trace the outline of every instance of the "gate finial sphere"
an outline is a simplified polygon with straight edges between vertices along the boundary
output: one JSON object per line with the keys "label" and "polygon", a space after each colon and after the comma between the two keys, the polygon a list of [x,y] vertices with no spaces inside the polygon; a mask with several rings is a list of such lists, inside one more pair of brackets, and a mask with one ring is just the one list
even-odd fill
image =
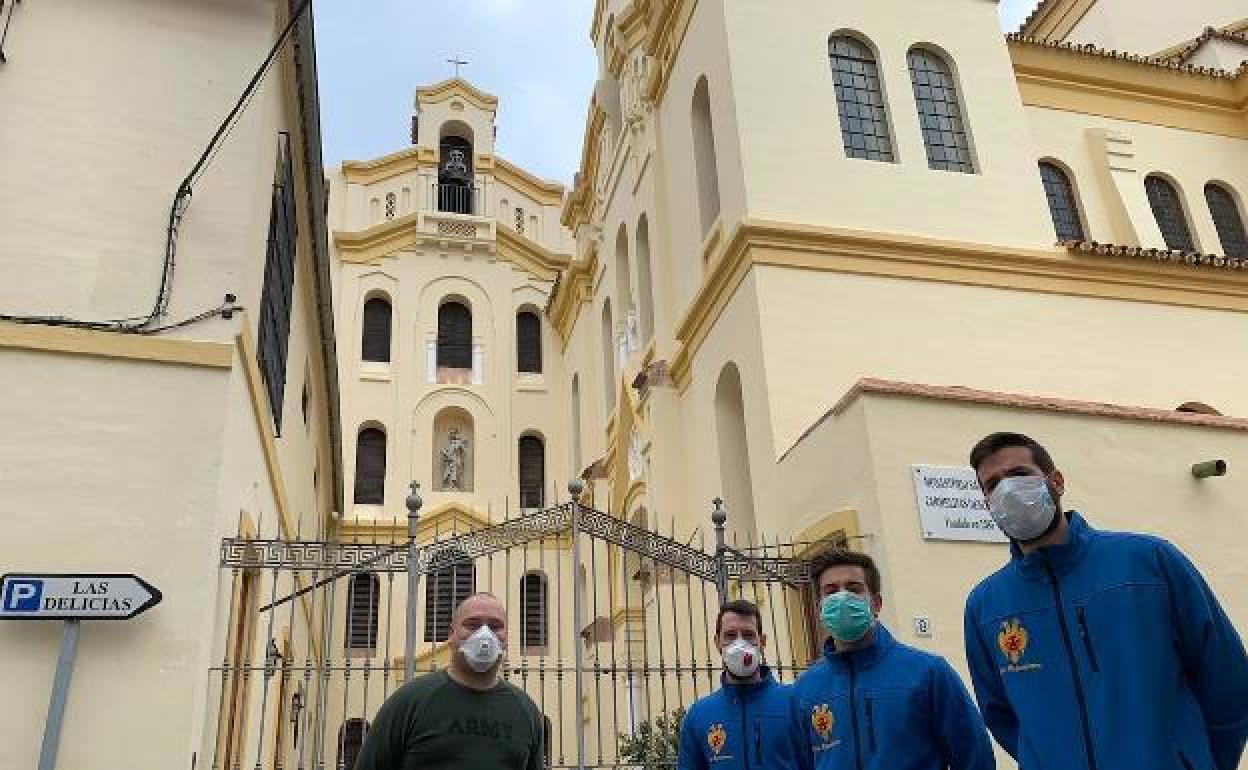
{"label": "gate finial sphere", "polygon": [[721,498],[716,498],[712,501],[715,507],[711,517],[713,523],[718,527],[722,526],[725,524],[727,517],[727,513],[723,506],[723,502]]}
{"label": "gate finial sphere", "polygon": [[418,482],[414,481],[409,484],[411,491],[404,502],[409,512],[409,516],[416,515],[423,505],[423,501],[419,493],[420,486]]}
{"label": "gate finial sphere", "polygon": [[584,492],[585,484],[584,480],[577,478],[569,482],[567,487],[570,494],[574,499],[579,499]]}

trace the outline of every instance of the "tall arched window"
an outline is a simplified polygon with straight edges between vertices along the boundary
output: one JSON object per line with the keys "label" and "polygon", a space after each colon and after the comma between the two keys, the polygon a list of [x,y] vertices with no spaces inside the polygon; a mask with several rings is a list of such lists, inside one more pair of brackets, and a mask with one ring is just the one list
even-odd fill
{"label": "tall arched window", "polygon": [[376,648],[377,640],[380,593],[378,579],[374,573],[361,572],[352,576],[348,591],[348,606],[346,622],[345,645],[347,649],[361,649],[372,650]]}
{"label": "tall arched window", "polygon": [[697,81],[692,98],[691,117],[694,156],[701,229],[703,237],[707,235],[720,212],[720,197],[717,160],[708,82],[703,75]]}
{"label": "tall arched window", "polygon": [[579,374],[575,374],[572,379],[571,390],[572,412],[571,418],[572,422],[571,437],[572,459],[572,475],[579,475],[584,468],[581,435],[581,398],[579,380]]}
{"label": "tall arched window", "polygon": [[472,321],[471,312],[465,304],[456,300],[449,300],[439,305],[438,316],[437,367],[442,368],[472,369]]}
{"label": "tall arched window", "polygon": [[610,299],[604,300],[602,314],[602,334],[603,372],[606,410],[609,415],[615,408],[616,375],[615,368],[615,345],[614,332]]}
{"label": "tall arched window", "polygon": [[367,730],[367,724],[364,719],[354,718],[345,721],[338,732],[338,753],[337,770],[354,770]]}
{"label": "tall arched window", "polygon": [[390,362],[392,314],[391,304],[385,299],[378,297],[367,299],[364,306],[362,329],[362,360],[374,362]]}
{"label": "tall arched window", "polygon": [[859,40],[846,35],[836,35],[829,38],[829,51],[844,147],[847,157],[892,162],[894,157],[886,105],[874,53],[868,46]]}
{"label": "tall arched window", "polygon": [[475,591],[475,567],[464,552],[457,549],[449,549],[435,554],[434,558],[445,565],[427,575],[424,641],[438,643],[446,641],[450,630],[453,612],[460,602]]}
{"label": "tall arched window", "polygon": [[1056,234],[1060,241],[1083,241],[1085,238],[1073,185],[1065,171],[1057,165],[1048,161],[1041,161],[1038,165]]}
{"label": "tall arched window", "polygon": [[923,48],[912,48],[908,54],[908,65],[930,169],[972,173],[974,169],[969,140],[956,84],[949,66],[942,57],[933,51]]}
{"label": "tall arched window", "polygon": [[381,429],[373,427],[361,429],[358,435],[357,442],[354,502],[358,504],[384,504],[384,485],[386,470],[386,435]]}
{"label": "tall arched window", "polygon": [[544,444],[541,438],[530,433],[519,438],[518,445],[519,498],[521,508],[541,508],[544,503],[545,465]]}
{"label": "tall arched window", "polygon": [[744,410],[742,386],[739,371],[735,364],[729,363],[723,368],[716,386],[715,402],[716,435],[719,452],[720,479],[723,496],[730,517],[728,521],[729,529],[739,538],[752,539],[756,533],[752,482]]}
{"label": "tall arched window", "polygon": [[1205,186],[1205,197],[1223,248],[1224,255],[1229,257],[1248,258],[1248,235],[1245,231],[1245,225],[1234,197],[1231,191],[1219,184],[1211,182]]}
{"label": "tall arched window", "polygon": [[632,304],[631,269],[629,258],[629,250],[628,237],[625,224],[621,223],[618,229],[615,248],[616,296],[617,302],[623,313],[627,313]]}
{"label": "tall arched window", "polygon": [[548,598],[546,577],[541,571],[530,571],[521,578],[520,599],[521,619],[520,626],[522,651],[529,654],[538,654],[548,645]]}
{"label": "tall arched window", "polygon": [[648,231],[648,219],[644,213],[639,220],[636,232],[636,246],[638,281],[638,298],[640,314],[640,324],[643,344],[654,335],[654,310],[653,281],[651,269],[650,246]]}
{"label": "tall arched window", "polygon": [[1149,175],[1145,180],[1146,193],[1154,216],[1168,249],[1182,251],[1196,251],[1179,193],[1173,185],[1163,177],[1156,175]]}
{"label": "tall arched window", "polygon": [[517,370],[522,373],[542,373],[542,333],[540,317],[532,311],[521,310],[516,317],[517,361]]}

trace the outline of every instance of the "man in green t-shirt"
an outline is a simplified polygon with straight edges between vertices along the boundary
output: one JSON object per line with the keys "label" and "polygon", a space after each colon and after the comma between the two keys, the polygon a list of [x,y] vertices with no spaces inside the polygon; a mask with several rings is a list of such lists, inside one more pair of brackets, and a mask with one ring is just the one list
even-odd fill
{"label": "man in green t-shirt", "polygon": [[448,668],[420,676],[401,686],[380,708],[366,738],[354,770],[541,770],[543,766],[543,718],[529,695],[500,678],[500,667],[507,636],[506,613],[501,601],[491,593],[477,593],[465,598],[453,612],[448,642],[453,650]]}

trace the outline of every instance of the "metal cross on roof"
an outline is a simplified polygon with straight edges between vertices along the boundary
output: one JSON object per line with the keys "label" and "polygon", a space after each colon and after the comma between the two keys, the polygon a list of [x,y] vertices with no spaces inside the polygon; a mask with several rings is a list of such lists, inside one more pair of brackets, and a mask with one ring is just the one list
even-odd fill
{"label": "metal cross on roof", "polygon": [[455,69],[455,77],[459,77],[460,73],[460,68],[461,66],[469,64],[469,62],[464,60],[460,60],[456,58],[452,58],[445,60],[450,64],[454,65]]}

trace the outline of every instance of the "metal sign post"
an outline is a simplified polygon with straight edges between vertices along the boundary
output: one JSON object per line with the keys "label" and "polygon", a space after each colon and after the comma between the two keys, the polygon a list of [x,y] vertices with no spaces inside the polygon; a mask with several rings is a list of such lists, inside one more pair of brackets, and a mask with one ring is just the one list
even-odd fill
{"label": "metal sign post", "polygon": [[128,620],[161,602],[162,594],[158,589],[133,574],[46,574],[12,573],[0,577],[0,619],[19,620],[64,620],[64,631],[56,668],[37,770],[54,770],[82,620]]}

